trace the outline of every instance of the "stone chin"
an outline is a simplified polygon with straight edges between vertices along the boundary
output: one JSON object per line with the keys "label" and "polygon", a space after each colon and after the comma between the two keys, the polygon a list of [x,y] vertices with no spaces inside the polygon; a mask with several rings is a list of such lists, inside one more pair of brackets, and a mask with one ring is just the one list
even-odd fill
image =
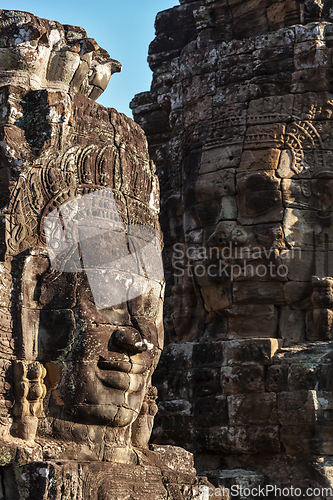
{"label": "stone chin", "polygon": [[145,394],[147,378],[144,374],[133,374],[112,370],[100,370],[95,362],[80,362],[74,364],[68,363],[57,388],[53,393],[55,397],[55,404],[77,419],[82,423],[88,423],[98,425],[107,425],[113,427],[123,427],[131,424],[137,417],[140,411]]}

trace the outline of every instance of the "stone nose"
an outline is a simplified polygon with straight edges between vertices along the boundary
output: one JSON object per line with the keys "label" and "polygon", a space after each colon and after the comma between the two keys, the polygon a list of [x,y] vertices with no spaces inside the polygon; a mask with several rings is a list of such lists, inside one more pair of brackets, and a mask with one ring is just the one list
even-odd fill
{"label": "stone nose", "polygon": [[132,327],[118,327],[113,333],[111,339],[114,346],[130,353],[134,354],[148,350],[147,349],[147,345],[144,341],[138,330]]}

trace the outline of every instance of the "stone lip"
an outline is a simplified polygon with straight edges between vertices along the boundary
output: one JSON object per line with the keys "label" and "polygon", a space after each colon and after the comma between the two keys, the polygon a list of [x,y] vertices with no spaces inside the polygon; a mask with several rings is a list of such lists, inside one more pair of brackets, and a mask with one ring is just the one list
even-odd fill
{"label": "stone lip", "polygon": [[28,90],[37,90],[44,89],[82,94],[94,100],[98,98],[106,88],[112,74],[121,71],[121,64],[109,56],[108,52],[101,48],[94,39],[88,38],[85,30],[79,27],[61,24],[57,22],[41,19],[28,12],[5,10],[0,10],[0,86],[7,85],[17,85]]}

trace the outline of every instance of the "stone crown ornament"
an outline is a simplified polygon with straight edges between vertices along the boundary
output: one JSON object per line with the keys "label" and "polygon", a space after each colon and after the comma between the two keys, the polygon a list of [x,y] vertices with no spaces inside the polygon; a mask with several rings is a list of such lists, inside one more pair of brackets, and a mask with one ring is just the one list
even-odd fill
{"label": "stone crown ornament", "polygon": [[94,39],[88,38],[84,29],[38,18],[31,14],[24,12],[0,10],[0,68],[0,85],[17,85],[26,89],[34,90],[43,89],[80,93],[94,100],[98,98],[106,88],[112,74],[121,71],[121,64],[117,61],[111,59],[108,53],[98,45]]}

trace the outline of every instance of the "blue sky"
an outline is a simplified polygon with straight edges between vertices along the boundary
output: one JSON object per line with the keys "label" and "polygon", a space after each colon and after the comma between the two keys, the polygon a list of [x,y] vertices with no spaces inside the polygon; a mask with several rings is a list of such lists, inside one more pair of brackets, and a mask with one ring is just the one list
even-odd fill
{"label": "blue sky", "polygon": [[180,4],[177,0],[111,0],[94,2],[93,0],[55,0],[51,1],[39,0],[2,0],[0,8],[4,9],[28,11],[39,17],[56,20],[64,24],[69,24],[83,27],[91,38],[95,38],[98,44],[109,52],[110,56],[123,64],[122,73],[113,75],[107,89],[97,101],[108,107],[114,107],[119,111],[133,116],[128,106],[130,101],[135,94],[150,89],[152,74],[147,63],[148,46],[154,37],[154,20],[158,12]]}

